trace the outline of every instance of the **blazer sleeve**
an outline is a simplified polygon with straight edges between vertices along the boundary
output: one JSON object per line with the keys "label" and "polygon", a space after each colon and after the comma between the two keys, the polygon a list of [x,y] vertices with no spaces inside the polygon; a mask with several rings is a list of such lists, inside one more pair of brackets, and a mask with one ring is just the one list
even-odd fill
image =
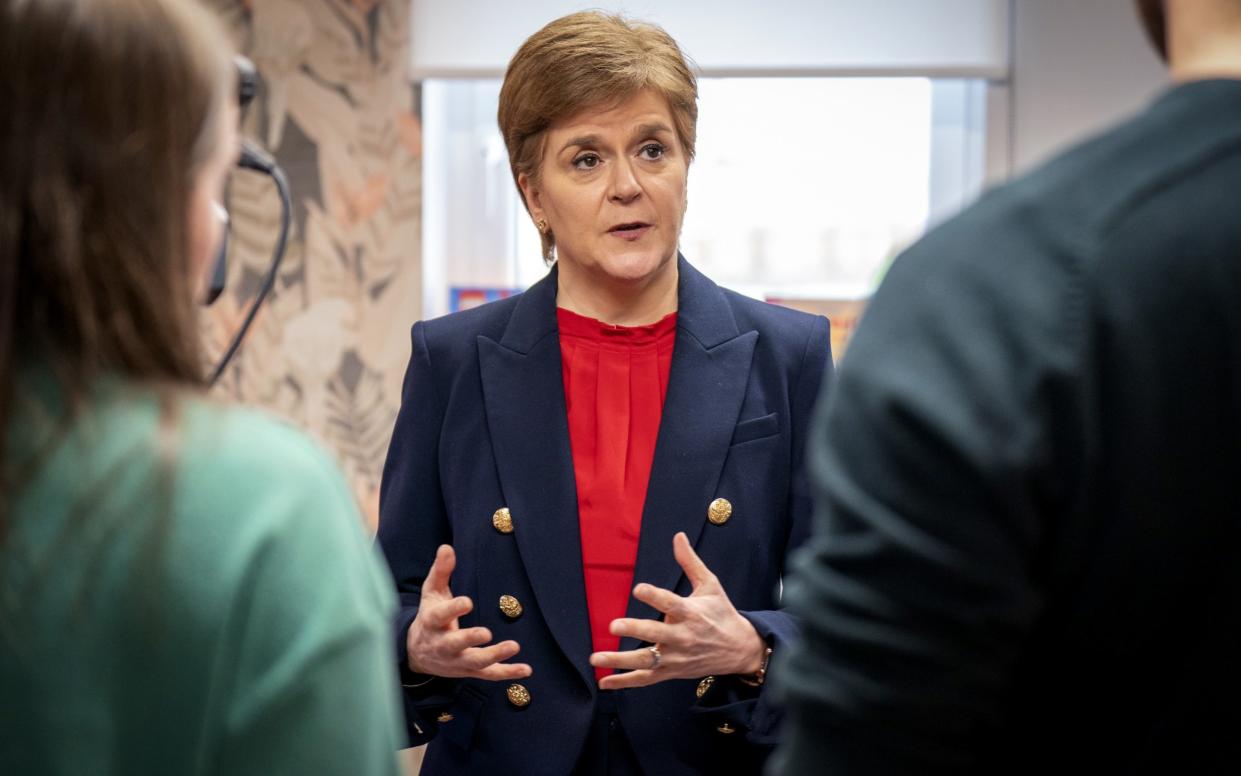
{"label": "blazer sleeve", "polygon": [[450,704],[460,681],[414,674],[409,668],[405,636],[418,611],[422,583],[441,544],[451,544],[453,537],[442,494],[438,456],[445,404],[436,391],[435,379],[423,321],[411,328],[412,355],[403,383],[402,399],[383,472],[380,493],[380,515],[377,539],[395,580],[399,603],[395,624],[395,652],[402,685],[406,721],[411,747],[425,743],[436,735],[438,711]]}
{"label": "blazer sleeve", "polygon": [[[815,322],[806,343],[790,399],[791,414],[792,476],[788,497],[789,531],[782,557],[786,564],[790,556],[809,536],[813,518],[813,500],[805,466],[806,442],[816,401],[821,389],[831,381],[833,370],[829,321],[820,316]],[[714,726],[726,721],[735,729],[745,731],[747,740],[755,746],[769,748],[778,744],[784,710],[766,684],[758,688],[745,684],[737,677],[721,677],[711,684],[693,709],[696,714],[710,714]],[[749,621],[772,650],[772,661],[800,638],[800,623],[795,615],[781,608],[776,610],[744,611],[738,612]]]}
{"label": "blazer sleeve", "polygon": [[[1081,406],[1074,401],[1076,367],[1069,306],[1058,296],[1071,284],[1010,252],[1003,262],[954,262],[977,246],[997,244],[970,233],[953,240],[932,237],[895,264],[870,306],[816,421],[808,462],[819,499],[818,530],[796,562],[787,594],[804,625],[804,638],[778,668],[776,680],[788,693],[790,719],[781,756],[785,773],[894,774],[958,773],[970,769],[974,749],[1002,713],[1003,696],[1025,639],[1043,604],[1033,562],[1044,532],[1037,504],[1053,504],[1053,494],[1072,483],[1052,470],[1058,439],[1069,439]],[[1063,434],[1053,427],[1063,417]]]}
{"label": "blazer sleeve", "polygon": [[[212,770],[237,776],[291,772],[367,776],[398,776],[397,752],[402,736],[392,665],[386,662],[388,622],[394,605],[383,564],[362,529],[354,499],[335,465],[324,452],[302,440],[280,444],[262,426],[237,426],[234,445],[248,445],[252,459],[270,455],[239,476],[234,468],[227,482],[211,475],[215,461],[200,463],[185,479],[194,480],[192,504],[214,503],[215,494],[201,494],[203,490],[230,491],[231,506],[244,515],[245,528],[229,539],[235,556],[247,558],[239,587],[230,590],[234,611],[220,623],[228,679],[219,689],[223,720]],[[229,457],[229,449],[215,450],[216,459]],[[215,531],[220,521],[204,520]]]}

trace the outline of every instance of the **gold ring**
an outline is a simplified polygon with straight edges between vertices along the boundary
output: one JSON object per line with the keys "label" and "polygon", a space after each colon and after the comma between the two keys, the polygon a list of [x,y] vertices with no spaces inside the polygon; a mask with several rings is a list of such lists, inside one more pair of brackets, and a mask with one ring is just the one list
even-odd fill
{"label": "gold ring", "polygon": [[662,660],[662,655],[659,646],[656,644],[649,647],[648,648],[652,656],[652,663],[649,670],[657,669]]}

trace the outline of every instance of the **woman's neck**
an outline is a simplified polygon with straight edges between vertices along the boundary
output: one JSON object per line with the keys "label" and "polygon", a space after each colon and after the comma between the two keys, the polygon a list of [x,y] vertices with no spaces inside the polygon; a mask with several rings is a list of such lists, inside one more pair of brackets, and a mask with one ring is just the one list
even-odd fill
{"label": "woman's neck", "polygon": [[650,276],[634,283],[620,283],[607,279],[600,279],[568,262],[560,262],[557,280],[557,306],[611,325],[628,326],[647,325],[658,321],[678,309],[678,268],[676,259],[672,259]]}

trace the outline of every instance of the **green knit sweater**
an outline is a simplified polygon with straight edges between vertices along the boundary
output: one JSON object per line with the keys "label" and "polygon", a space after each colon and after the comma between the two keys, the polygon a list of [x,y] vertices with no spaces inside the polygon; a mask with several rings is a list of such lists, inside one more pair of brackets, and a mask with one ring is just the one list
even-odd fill
{"label": "green knit sweater", "polygon": [[[399,703],[390,643],[391,583],[381,559],[365,536],[352,498],[332,461],[303,435],[264,415],[191,397],[178,400],[166,421],[152,393],[116,385],[98,392],[90,407],[51,450],[25,484],[2,496],[10,505],[9,525],[0,540],[0,774],[396,774]],[[10,464],[47,445],[48,424],[26,411],[9,428]]]}

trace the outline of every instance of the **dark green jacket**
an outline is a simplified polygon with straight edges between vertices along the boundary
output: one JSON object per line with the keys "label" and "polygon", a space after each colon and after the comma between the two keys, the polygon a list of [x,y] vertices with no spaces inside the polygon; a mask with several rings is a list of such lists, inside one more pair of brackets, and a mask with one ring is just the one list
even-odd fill
{"label": "dark green jacket", "polygon": [[897,261],[864,317],[819,415],[809,457],[818,491],[817,532],[789,589],[793,607],[805,621],[805,645],[777,669],[792,700],[783,774],[1241,773],[1241,238],[1241,81],[1194,82],[1174,88],[1131,121],[1079,147],[1018,182],[991,193],[961,216],[935,230]]}

